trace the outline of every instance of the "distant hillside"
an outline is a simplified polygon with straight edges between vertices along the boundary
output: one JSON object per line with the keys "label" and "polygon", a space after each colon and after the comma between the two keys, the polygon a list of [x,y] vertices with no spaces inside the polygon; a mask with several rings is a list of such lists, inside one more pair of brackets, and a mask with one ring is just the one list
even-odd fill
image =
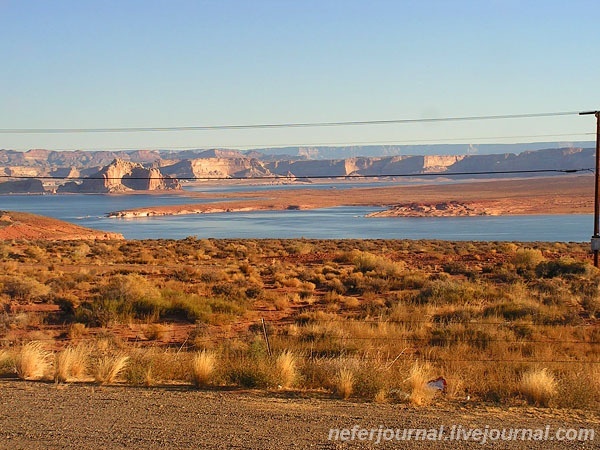
{"label": "distant hillside", "polygon": [[121,234],[90,229],[78,226],[59,220],[42,216],[27,213],[10,211],[0,211],[0,240],[26,239],[65,240],[93,240],[124,239]]}
{"label": "distant hillside", "polygon": [[0,194],[30,193],[44,193],[45,190],[41,181],[36,179],[23,179],[25,180],[8,181],[4,182],[0,182]]}
{"label": "distant hillside", "polygon": [[[489,154],[474,154],[473,150],[460,154],[443,154],[441,150],[449,151],[451,146],[414,146],[414,150],[439,149],[439,154],[408,154],[409,147],[368,146],[352,148],[342,147],[267,149],[244,152],[226,149],[170,151],[94,152],[51,152],[44,150],[32,150],[28,152],[0,151],[0,173],[4,178],[15,177],[9,184],[0,184],[0,192],[40,192],[39,183],[18,181],[19,177],[57,176],[62,177],[84,177],[84,181],[70,181],[44,180],[47,190],[62,192],[103,193],[133,190],[180,189],[177,178],[200,178],[282,177],[291,178],[362,176],[424,175],[438,173],[443,176],[465,172],[491,172],[480,177],[518,176],[512,174],[498,174],[494,172],[519,171],[588,169],[595,166],[594,147],[569,147],[523,150],[529,147],[537,147],[539,144],[521,144],[520,151]],[[116,154],[125,154],[127,159],[115,158],[100,167],[95,165]],[[348,152],[377,154],[380,156],[348,156]],[[325,155],[341,154],[345,157],[322,159]],[[401,151],[405,154],[381,156],[381,153],[396,153]],[[515,143],[501,148],[518,148]],[[267,156],[271,152],[280,156]],[[288,150],[290,154],[279,154]],[[525,173],[519,176],[533,176]]]}
{"label": "distant hillside", "polygon": [[446,155],[482,155],[512,153],[517,154],[526,151],[533,151],[552,148],[593,148],[596,143],[589,141],[580,141],[578,142],[547,142],[512,144],[471,144],[467,143],[453,144],[407,145],[370,145],[348,146],[297,146],[255,149],[246,151],[256,158],[272,160],[278,160],[290,158],[297,159],[319,160],[328,159],[341,159],[357,157],[421,156]]}

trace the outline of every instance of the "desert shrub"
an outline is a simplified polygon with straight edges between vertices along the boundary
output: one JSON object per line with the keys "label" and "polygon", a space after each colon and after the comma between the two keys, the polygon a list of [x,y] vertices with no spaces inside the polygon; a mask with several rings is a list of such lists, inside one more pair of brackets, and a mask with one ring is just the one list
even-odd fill
{"label": "desert shrub", "polygon": [[363,273],[374,272],[384,276],[398,276],[405,268],[405,264],[401,262],[395,262],[383,256],[364,251],[354,250],[350,256],[351,262],[354,264],[355,270]]}
{"label": "desert shrub", "polygon": [[250,299],[256,299],[261,297],[264,293],[264,289],[259,285],[249,285],[245,290],[245,296]]}
{"label": "desert shrub", "polygon": [[124,307],[123,302],[111,299],[101,299],[99,300],[85,302],[76,310],[75,317],[75,321],[91,326],[96,326],[107,327],[115,323],[118,323]]}
{"label": "desert shrub", "polygon": [[144,277],[136,273],[132,273],[125,275],[118,274],[109,278],[106,284],[100,287],[99,294],[102,297],[115,299],[127,302],[133,302],[146,299],[157,299],[161,296],[160,292],[153,283],[148,280]]}
{"label": "desert shrub", "polygon": [[200,273],[198,269],[191,267],[187,266],[180,269],[176,269],[171,273],[171,277],[178,281],[184,282],[188,283],[200,278]]}
{"label": "desert shrub", "polygon": [[588,264],[582,261],[560,260],[542,262],[537,265],[535,269],[536,276],[543,278],[552,278],[567,275],[580,275],[585,274],[588,269]]}
{"label": "desert shrub", "polygon": [[594,365],[582,366],[575,370],[561,370],[565,373],[558,374],[559,381],[558,391],[552,402],[557,406],[567,408],[597,408],[600,403],[600,369]]}
{"label": "desert shrub", "polygon": [[15,364],[13,356],[9,352],[4,350],[0,350],[0,375],[6,375],[4,374],[14,373],[15,368]]}
{"label": "desert shrub", "polygon": [[273,300],[273,306],[274,304],[276,310],[279,311],[283,311],[290,307],[290,300],[288,296],[286,295],[277,295]]}
{"label": "desert shrub", "polygon": [[157,323],[153,323],[146,326],[143,331],[144,337],[149,340],[163,340],[167,338],[171,329],[167,326],[163,324]]}
{"label": "desert shrub", "polygon": [[545,368],[541,369],[532,369],[522,374],[519,385],[519,391],[524,396],[528,403],[534,405],[547,407],[556,395],[558,385],[555,376]]}
{"label": "desert shrub", "polygon": [[290,255],[303,255],[310,254],[313,250],[313,246],[311,243],[304,241],[300,240],[291,243],[286,246],[286,249]]}
{"label": "desert shrub", "polygon": [[222,270],[210,269],[203,271],[200,275],[200,280],[206,283],[215,283],[227,280],[228,276],[226,272]]}
{"label": "desert shrub", "polygon": [[483,314],[488,317],[493,316],[500,316],[507,320],[513,321],[534,316],[538,313],[538,309],[530,304],[512,301],[505,301],[485,308]]}
{"label": "desert shrub", "polygon": [[246,356],[228,360],[225,369],[225,376],[228,382],[234,385],[249,388],[267,388],[271,383],[271,371],[263,358],[249,357]]}
{"label": "desert shrub", "polygon": [[46,257],[46,253],[45,249],[41,248],[38,246],[31,244],[33,245],[28,246],[24,251],[24,255],[28,257],[38,261],[39,262],[43,262]]}
{"label": "desert shrub", "polygon": [[30,301],[48,295],[51,289],[50,287],[30,277],[22,275],[18,277],[5,277],[2,281],[2,292],[12,298],[19,300]]}
{"label": "desert shrub", "polygon": [[60,309],[66,316],[70,317],[75,315],[77,309],[81,303],[79,296],[71,293],[64,293],[64,294],[57,296],[53,299],[53,302],[58,305]]}
{"label": "desert shrub", "polygon": [[136,386],[144,386],[148,387],[154,385],[156,382],[152,361],[143,353],[137,352],[131,355],[127,365],[123,371],[123,375],[127,383]]}
{"label": "desert shrub", "polygon": [[456,261],[452,261],[443,265],[443,271],[451,275],[462,275],[466,276],[470,278],[474,276],[475,272],[471,269],[467,267],[466,263]]}
{"label": "desert shrub", "polygon": [[363,362],[355,373],[355,378],[353,390],[358,397],[374,400],[378,403],[382,403],[386,401],[389,393],[390,384],[394,377],[392,373],[384,367],[375,367],[371,364],[366,364]]}
{"label": "desert shrub", "polygon": [[245,291],[239,286],[232,283],[228,283],[222,282],[212,286],[211,290],[214,295],[221,296],[225,297],[229,299],[246,299]]}
{"label": "desert shrub", "polygon": [[540,249],[520,249],[515,252],[512,261],[518,274],[522,275],[526,275],[531,273],[536,267],[540,263],[545,260],[545,259]]}
{"label": "desert shrub", "polygon": [[463,281],[462,282],[449,279],[436,279],[427,281],[416,296],[415,301],[420,304],[432,304],[436,305],[445,304],[462,304],[487,298],[495,294],[492,286],[484,285]]}
{"label": "desert shrub", "polygon": [[338,278],[333,278],[335,279],[327,280],[322,287],[327,290],[334,291],[340,294],[345,294],[347,290],[345,283],[344,283]]}

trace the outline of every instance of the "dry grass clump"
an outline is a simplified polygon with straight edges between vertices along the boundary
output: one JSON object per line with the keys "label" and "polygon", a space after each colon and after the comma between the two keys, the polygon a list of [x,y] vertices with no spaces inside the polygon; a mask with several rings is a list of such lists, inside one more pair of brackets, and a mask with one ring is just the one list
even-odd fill
{"label": "dry grass clump", "polygon": [[71,324],[68,328],[68,330],[67,334],[70,340],[71,339],[78,339],[82,337],[86,334],[86,325],[83,323],[76,322]]}
{"label": "dry grass clump", "polygon": [[195,387],[204,387],[209,385],[215,372],[217,361],[216,355],[213,351],[204,350],[197,353],[193,356],[191,363],[191,380]]}
{"label": "dry grass clump", "polygon": [[169,326],[162,324],[158,323],[154,323],[148,325],[143,332],[145,337],[149,340],[165,340],[168,336],[171,329]]}
{"label": "dry grass clump", "polygon": [[524,396],[528,403],[533,405],[547,407],[556,395],[558,391],[558,384],[554,375],[545,368],[540,369],[533,369],[523,373],[519,385],[519,391]]}
{"label": "dry grass clump", "polygon": [[52,354],[46,350],[44,348],[42,343],[33,341],[23,346],[18,353],[15,359],[15,370],[18,377],[24,380],[41,379],[48,373],[51,367]]}
{"label": "dry grass clump", "polygon": [[100,384],[113,383],[126,366],[130,357],[122,353],[113,355],[107,355],[102,357],[97,360],[93,367],[93,375],[96,382]]}
{"label": "dry grass clump", "polygon": [[425,405],[432,401],[437,391],[428,386],[427,382],[431,377],[431,367],[427,364],[422,364],[416,361],[411,367],[407,381],[409,386],[410,391],[408,400],[411,403],[418,406]]}
{"label": "dry grass clump", "polygon": [[0,350],[0,374],[4,374],[14,369],[14,362],[12,357],[9,353],[9,352],[4,350]]}
{"label": "dry grass clump", "polygon": [[348,399],[352,395],[354,387],[355,377],[353,371],[347,368],[342,368],[339,372],[336,382],[335,389],[338,396],[343,399]]}
{"label": "dry grass clump", "polygon": [[81,379],[81,377],[85,375],[87,368],[89,349],[82,345],[70,346],[55,355],[54,380],[57,382],[66,382],[75,379]]}
{"label": "dry grass clump", "polygon": [[278,385],[285,389],[293,387],[298,380],[297,359],[291,351],[287,350],[278,355],[275,363]]}

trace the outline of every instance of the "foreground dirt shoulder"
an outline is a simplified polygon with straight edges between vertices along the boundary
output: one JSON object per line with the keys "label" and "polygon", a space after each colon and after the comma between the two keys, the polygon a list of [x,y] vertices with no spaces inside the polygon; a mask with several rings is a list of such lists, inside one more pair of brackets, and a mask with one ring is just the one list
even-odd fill
{"label": "foreground dirt shoulder", "polygon": [[[278,393],[264,393],[232,391],[196,391],[184,387],[138,388],[112,386],[102,387],[87,385],[60,385],[0,380],[0,449],[119,449],[123,448],[156,449],[162,448],[179,449],[220,448],[226,449],[343,448],[515,448],[561,449],[566,448],[600,448],[600,435],[586,442],[549,440],[545,441],[514,440],[487,444],[472,440],[446,440],[453,425],[468,428],[524,428],[545,429],[548,425],[551,438],[559,428],[580,429],[595,429],[596,434],[600,434],[600,414],[592,411],[572,411],[526,408],[510,409],[471,404],[442,404],[425,408],[415,408],[401,405],[362,403],[316,398],[296,398]],[[441,441],[401,441],[376,443],[357,439],[351,442],[328,440],[330,428],[350,429],[355,426],[366,429],[391,428],[396,429],[445,429]]]}

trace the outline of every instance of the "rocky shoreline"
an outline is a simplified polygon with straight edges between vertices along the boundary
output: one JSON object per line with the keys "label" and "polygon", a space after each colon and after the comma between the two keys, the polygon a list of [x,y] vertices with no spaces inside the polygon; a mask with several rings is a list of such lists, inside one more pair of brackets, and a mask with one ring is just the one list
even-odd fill
{"label": "rocky shoreline", "polygon": [[368,214],[365,216],[371,218],[376,217],[456,217],[479,216],[499,215],[496,211],[492,211],[480,205],[454,201],[449,202],[427,203],[414,203],[396,205],[386,210]]}

